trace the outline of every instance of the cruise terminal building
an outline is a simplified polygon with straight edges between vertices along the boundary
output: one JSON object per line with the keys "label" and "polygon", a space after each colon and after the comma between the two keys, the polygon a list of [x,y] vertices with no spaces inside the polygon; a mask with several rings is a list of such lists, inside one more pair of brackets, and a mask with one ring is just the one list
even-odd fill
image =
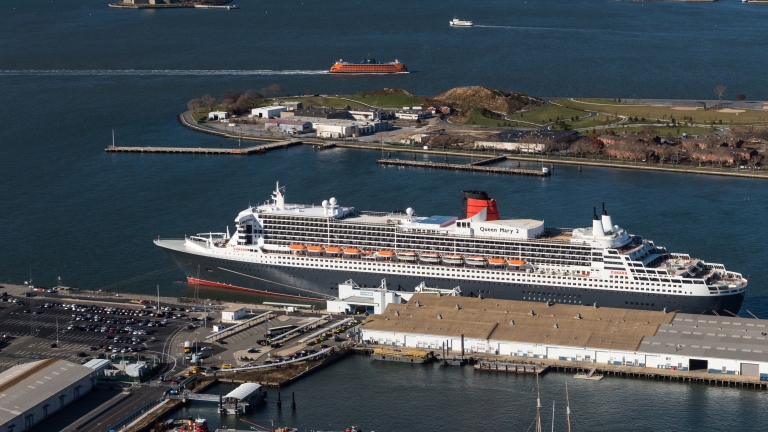
{"label": "cruise terminal building", "polygon": [[651,368],[704,371],[714,374],[746,375],[768,381],[768,320],[653,311],[505,300],[415,294],[407,304],[390,303],[383,314],[369,316],[361,327],[361,339],[371,344],[439,350],[445,345],[453,356],[460,353],[463,334],[465,352],[519,357],[523,359],[550,359],[584,363],[586,369],[600,364],[623,365]]}

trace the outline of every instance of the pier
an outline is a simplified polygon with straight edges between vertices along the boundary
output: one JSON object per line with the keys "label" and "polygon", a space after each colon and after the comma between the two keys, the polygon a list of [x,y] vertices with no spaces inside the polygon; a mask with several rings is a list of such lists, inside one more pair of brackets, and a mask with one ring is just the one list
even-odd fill
{"label": "pier", "polygon": [[423,168],[439,169],[461,171],[472,171],[499,174],[519,175],[530,176],[546,177],[550,175],[549,170],[536,170],[516,168],[484,166],[498,160],[507,159],[504,155],[467,164],[439,163],[428,161],[413,161],[400,159],[384,158],[376,160],[378,164],[388,166],[397,166]]}
{"label": "pier", "polygon": [[206,148],[200,147],[196,148],[174,147],[140,147],[118,146],[110,146],[105,149],[106,152],[121,153],[161,153],[184,154],[245,155],[264,153],[271,150],[293,146],[302,144],[302,141],[295,141],[281,141],[240,148]]}
{"label": "pier", "polygon": [[507,156],[503,155],[499,156],[497,156],[468,163],[470,164],[468,165],[479,166],[488,165],[493,163],[507,160]]}
{"label": "pier", "polygon": [[531,374],[540,375],[546,373],[549,368],[548,366],[526,364],[517,362],[489,361],[479,361],[474,365],[475,370],[482,371],[487,371],[507,373],[526,374]]}

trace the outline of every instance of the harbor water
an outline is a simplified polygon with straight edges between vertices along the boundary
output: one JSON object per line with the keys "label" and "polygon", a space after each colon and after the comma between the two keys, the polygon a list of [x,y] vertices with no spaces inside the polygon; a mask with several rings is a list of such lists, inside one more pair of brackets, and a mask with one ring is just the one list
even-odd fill
{"label": "harbor water", "polygon": [[[538,178],[378,166],[380,152],[337,148],[320,152],[300,146],[249,157],[105,153],[114,132],[117,145],[200,147],[238,146],[219,138],[181,128],[175,117],[193,97],[279,84],[289,93],[337,94],[396,87],[433,95],[455,86],[480,85],[542,96],[712,98],[714,85],[726,84],[730,96],[744,92],[748,99],[766,100],[767,38],[763,37],[768,8],[729,0],[708,3],[547,0],[534,1],[338,3],[317,1],[267,3],[245,0],[238,10],[112,10],[106,0],[55,2],[32,0],[0,4],[0,119],[0,282],[30,280],[37,285],[62,284],[84,288],[154,293],[158,283],[164,296],[190,296],[182,274],[151,240],[232,228],[238,211],[267,200],[276,180],[286,187],[288,202],[318,203],[333,196],[343,205],[383,211],[413,207],[419,215],[460,213],[462,189],[482,189],[498,200],[501,216],[543,219],[551,227],[590,226],[593,207],[605,201],[615,223],[675,252],[683,252],[743,273],[751,280],[743,309],[768,318],[765,238],[768,233],[768,187],[761,180],[555,165],[552,177]],[[252,415],[260,425],[271,419],[303,428],[341,427],[355,422],[369,430],[488,430],[528,430],[535,403],[531,378],[477,373],[469,369],[444,369],[372,363],[365,357],[351,357],[286,389],[299,395],[297,414],[265,412]],[[744,430],[765,423],[765,395],[759,392],[632,380],[606,379],[599,382],[573,382],[571,397],[580,430],[614,430],[617,423],[638,430]],[[380,61],[402,60],[414,73],[396,76],[331,76],[325,72],[338,58],[353,61],[368,55]],[[561,409],[567,375],[551,374],[542,379],[545,409],[555,399]],[[200,288],[201,298],[255,300],[243,294]],[[449,28],[452,16],[476,21],[476,28]],[[559,410],[557,428],[563,430],[563,410]]]}

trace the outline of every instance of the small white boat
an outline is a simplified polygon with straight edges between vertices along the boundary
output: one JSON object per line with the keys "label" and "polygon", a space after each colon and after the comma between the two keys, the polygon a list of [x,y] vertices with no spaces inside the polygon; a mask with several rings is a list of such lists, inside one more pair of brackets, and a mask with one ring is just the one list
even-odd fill
{"label": "small white boat", "polygon": [[454,18],[454,19],[449,22],[451,26],[466,27],[470,27],[474,26],[473,21],[467,20],[461,20],[455,17]]}

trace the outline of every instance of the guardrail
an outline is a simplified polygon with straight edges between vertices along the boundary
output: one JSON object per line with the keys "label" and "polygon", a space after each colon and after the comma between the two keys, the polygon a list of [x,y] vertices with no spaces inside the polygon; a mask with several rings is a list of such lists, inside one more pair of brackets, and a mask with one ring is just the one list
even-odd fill
{"label": "guardrail", "polygon": [[320,335],[328,331],[332,330],[345,324],[346,323],[354,320],[354,318],[348,318],[341,321],[327,328],[321,330],[303,338],[299,340],[299,343],[303,343]]}
{"label": "guardrail", "polygon": [[290,331],[274,337],[270,339],[272,343],[286,338],[291,335],[295,336],[294,334],[301,331],[306,328],[317,324],[321,321],[330,319],[330,315],[324,315],[318,318],[311,322],[298,327]]}
{"label": "guardrail", "polygon": [[222,369],[215,372],[214,376],[227,373],[250,371],[254,370],[265,369],[282,366],[290,364],[298,363],[330,354],[335,348],[330,347],[320,351],[317,353],[308,355],[308,356],[282,362],[265,365],[254,366],[237,368],[229,369]]}
{"label": "guardrail", "polygon": [[107,430],[113,431],[111,430],[118,430],[122,426],[127,424],[141,415],[162,401],[162,399],[155,399],[146,404],[133,413]]}

